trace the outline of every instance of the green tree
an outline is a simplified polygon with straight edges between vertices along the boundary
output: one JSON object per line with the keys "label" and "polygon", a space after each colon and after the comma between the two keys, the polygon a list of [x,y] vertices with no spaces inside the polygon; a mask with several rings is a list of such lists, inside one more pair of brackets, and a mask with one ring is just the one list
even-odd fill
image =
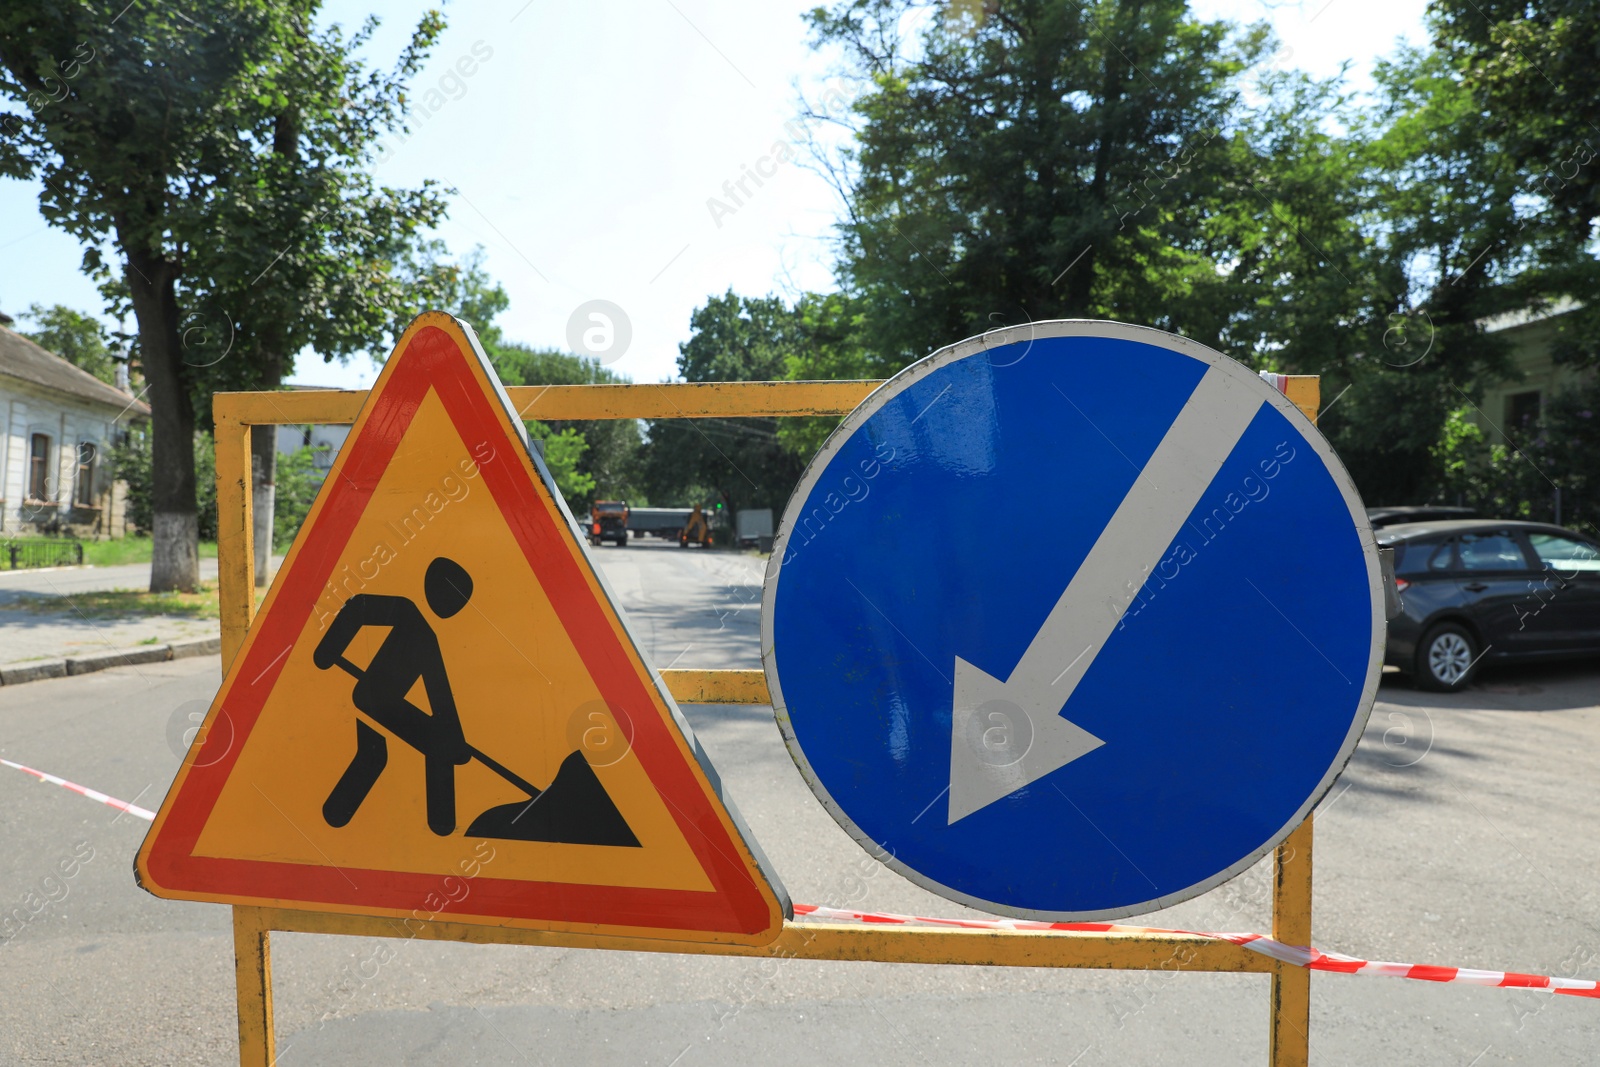
{"label": "green tree", "polygon": [[[1592,380],[1549,400],[1541,419],[1536,440],[1538,464],[1528,463],[1546,484],[1533,483],[1526,471],[1520,471],[1525,483],[1531,487],[1526,499],[1540,502],[1551,499],[1551,489],[1560,489],[1559,522],[1582,528],[1592,535],[1600,534],[1600,386]],[[1532,517],[1557,520],[1557,515],[1536,513]]]}
{"label": "green tree", "polygon": [[1600,468],[1600,441],[1593,415],[1600,406],[1600,300],[1600,255],[1592,239],[1600,217],[1600,66],[1595,63],[1595,42],[1600,39],[1600,8],[1582,0],[1436,0],[1429,8],[1434,45],[1480,116],[1481,141],[1515,170],[1514,218],[1502,228],[1501,244],[1514,249],[1519,270],[1517,294],[1525,305],[1571,297],[1579,306],[1554,320],[1556,361],[1581,371],[1580,383],[1565,395],[1548,398],[1536,443],[1503,452],[1515,474],[1501,480],[1502,486],[1522,486],[1524,504],[1542,517],[1553,517],[1553,486],[1562,487],[1562,515],[1593,527],[1600,519],[1592,472]]}
{"label": "green tree", "polygon": [[1377,106],[1354,106],[1337,79],[1317,80],[1298,73],[1273,74],[1261,80],[1262,100],[1238,126],[1235,173],[1244,176],[1234,193],[1212,201],[1205,224],[1231,252],[1208,284],[1218,314],[1195,336],[1265,369],[1322,375],[1324,413],[1321,424],[1369,503],[1421,503],[1439,495],[1444,472],[1436,445],[1449,413],[1462,406],[1507,365],[1501,345],[1481,328],[1480,319],[1515,305],[1514,250],[1495,239],[1511,231],[1509,173],[1479,139],[1476,119],[1458,83],[1432,53],[1408,51],[1378,69],[1380,96]]}
{"label": "green tree", "polygon": [[1595,42],[1600,39],[1600,8],[1587,0],[1435,0],[1429,9],[1433,41],[1481,116],[1482,138],[1517,169],[1518,207],[1515,225],[1502,240],[1522,250],[1525,297],[1549,299],[1571,296],[1583,305],[1557,322],[1557,361],[1582,366],[1600,366],[1600,260],[1594,240],[1595,222],[1600,221],[1600,66],[1595,65]]}
{"label": "green tree", "polygon": [[1489,142],[1512,159],[1522,173],[1526,194],[1538,201],[1538,211],[1569,232],[1580,246],[1587,243],[1592,223],[1600,216],[1600,168],[1591,165],[1600,153],[1600,64],[1595,63],[1595,42],[1600,40],[1600,9],[1587,0],[1433,0],[1429,20],[1435,46],[1471,95]]}
{"label": "green tree", "polygon": [[[443,290],[442,304],[472,326],[503,383],[514,386],[620,384],[628,380],[595,360],[551,349],[538,349],[506,339],[496,320],[509,306],[509,298],[484,270],[482,249],[476,249],[458,263],[448,260],[442,245],[429,246],[423,268]],[[641,491],[639,457],[642,442],[639,420],[613,420],[528,422],[530,433],[546,442],[546,457],[568,503],[575,512],[586,511],[594,499],[638,499]]]}
{"label": "green tree", "polygon": [[[781,511],[803,468],[803,460],[779,441],[778,420],[770,418],[688,418],[650,421],[644,461],[644,481],[652,500],[663,503],[723,505],[729,514],[738,509],[766,507]],[[777,380],[785,377],[805,335],[799,317],[779,297],[749,298],[731,292],[711,298],[691,316],[692,336],[680,345],[678,368],[682,379],[693,382]]]}
{"label": "green tree", "polygon": [[547,424],[533,421],[526,424],[532,438],[542,442],[544,458],[559,491],[575,513],[581,513],[594,498],[597,479],[581,470],[581,461],[589,446],[583,435],[575,427],[557,431]]}
{"label": "green tree", "polygon": [[37,325],[35,329],[24,334],[40,345],[108,384],[115,384],[116,365],[103,325],[92,316],[58,304],[48,307],[33,303],[25,315]]}
{"label": "green tree", "polygon": [[306,445],[280,458],[276,468],[276,499],[273,517],[273,549],[285,553],[298,533],[321,487],[326,472],[316,468],[314,448]]}
{"label": "green tree", "polygon": [[[554,465],[554,440],[572,434],[582,446],[571,453],[574,477],[562,489],[575,513],[586,510],[594,499],[641,499],[640,452],[643,445],[640,422],[632,419],[603,420],[552,420],[528,425],[543,427],[535,433],[548,442],[547,457]],[[592,359],[556,350],[532,348],[519,343],[503,341],[485,348],[502,381],[508,385],[586,385],[625,384],[627,379]]]}
{"label": "green tree", "polygon": [[[785,356],[786,376],[794,380],[829,380],[874,379],[893,372],[862,343],[863,302],[844,293],[837,292],[825,294],[803,293],[793,307],[797,334],[794,346]],[[837,417],[807,417],[782,419],[778,426],[779,441],[803,462],[811,458],[841,420]]]}
{"label": "green tree", "polygon": [[130,426],[126,435],[112,449],[115,477],[127,484],[125,512],[126,520],[137,527],[141,533],[148,534],[152,524],[151,451],[150,430],[142,420]]}
{"label": "green tree", "polygon": [[[208,421],[209,393],[216,387],[274,387],[292,354],[308,342],[332,356],[371,344],[407,304],[403,281],[391,263],[418,229],[440,219],[444,205],[431,187],[409,192],[375,188],[365,174],[377,135],[402,123],[404,85],[443,25],[437,15],[426,16],[391,76],[367,71],[352,56],[375,24],[348,38],[337,28],[314,30],[318,0],[196,0],[175,4],[136,0],[110,20],[90,4],[19,0],[0,9],[0,92],[24,108],[1,116],[0,173],[41,179],[40,209],[46,218],[85,245],[85,264],[118,307],[131,307],[139,326],[134,351],[147,381],[152,409],[153,590],[192,589],[198,582],[195,430]],[[116,250],[117,270],[101,256],[106,245]]]}
{"label": "green tree", "polygon": [[[834,314],[822,354],[797,357],[797,377],[847,367],[851,376],[881,376],[964,336],[1033,319],[1082,316],[1121,319],[1183,333],[1263,369],[1322,375],[1328,412],[1323,425],[1365,494],[1379,502],[1424,500],[1440,492],[1439,434],[1446,418],[1507,368],[1500,344],[1480,326],[1483,318],[1522,304],[1535,292],[1524,271],[1537,236],[1520,232],[1517,175],[1459,64],[1441,50],[1405,51],[1379,69],[1377,104],[1356,104],[1338,79],[1250,70],[1269,43],[1265,31],[1194,20],[1182,0],[1015,0],[946,7],[926,20],[907,20],[916,0],[846,0],[811,16],[819,46],[839,49],[859,91],[847,123],[853,140],[823,163],[845,197],[848,215],[839,229],[838,272],[854,313]],[[822,428],[816,421],[786,432],[799,448],[814,447]],[[921,24],[915,41],[899,30]]]}
{"label": "green tree", "polygon": [[197,478],[197,536],[199,540],[214,542],[218,540],[219,530],[216,484],[215,444],[213,435],[206,430],[195,434],[194,449]]}
{"label": "green tree", "polygon": [[845,290],[863,301],[862,341],[882,374],[897,369],[943,345],[1003,325],[1057,317],[1116,317],[1177,329],[1207,312],[1203,287],[1218,262],[1204,232],[1202,205],[1229,173],[1230,124],[1240,104],[1237,77],[1267,43],[1264,29],[1236,32],[1227,23],[1195,21],[1183,0],[1011,0],[994,4],[942,6],[910,43],[900,33],[917,0],[847,0],[809,16],[818,46],[842,51],[845,75],[857,84],[851,147],[825,162],[847,200],[848,218],[839,227],[838,272]]}
{"label": "green tree", "polygon": [[[383,134],[399,124],[404,87],[444,25],[437,13],[425,14],[391,76],[372,75],[353,57],[377,25],[372,19],[349,39],[336,27],[320,33],[311,29],[317,3],[302,4],[289,16],[281,55],[259,87],[261,109],[252,118],[259,149],[238,161],[233,194],[207,207],[209,231],[236,237],[191,249],[187,283],[192,299],[188,359],[207,370],[196,408],[202,426],[210,423],[209,391],[221,388],[276,389],[297,353],[309,348],[328,362],[382,346],[416,312],[436,303],[441,281],[423,260],[426,247],[420,233],[443,218],[445,207],[434,182],[410,191],[379,186],[367,170]],[[266,585],[272,536],[277,453],[275,429],[265,425],[252,432],[257,585]],[[271,250],[271,261],[263,268],[263,250]]]}

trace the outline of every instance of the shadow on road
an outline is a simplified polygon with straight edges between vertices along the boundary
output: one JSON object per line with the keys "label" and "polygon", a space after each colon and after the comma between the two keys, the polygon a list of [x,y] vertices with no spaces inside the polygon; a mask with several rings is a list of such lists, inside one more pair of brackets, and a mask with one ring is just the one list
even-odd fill
{"label": "shadow on road", "polygon": [[1343,776],[1318,809],[1324,813],[1346,792],[1412,802],[1445,803],[1452,801],[1451,784],[1462,761],[1481,764],[1507,758],[1510,748],[1535,743],[1514,735],[1501,738],[1497,747],[1482,744],[1485,721],[1463,713],[1546,713],[1584,710],[1600,704],[1600,666],[1582,662],[1510,666],[1486,669],[1466,691],[1450,694],[1416,690],[1400,674],[1384,675],[1368,724]]}
{"label": "shadow on road", "polygon": [[1379,703],[1430,709],[1473,709],[1518,712],[1543,712],[1571,710],[1600,705],[1600,665],[1591,661],[1578,660],[1558,663],[1485,666],[1473,684],[1461,693],[1435,693],[1415,689],[1400,674],[1385,674],[1377,696]]}

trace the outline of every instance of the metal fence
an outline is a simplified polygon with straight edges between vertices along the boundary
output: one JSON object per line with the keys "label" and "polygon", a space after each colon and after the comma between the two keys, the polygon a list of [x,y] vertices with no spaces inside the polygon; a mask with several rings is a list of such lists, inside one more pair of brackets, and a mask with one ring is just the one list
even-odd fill
{"label": "metal fence", "polygon": [[[1271,974],[1269,1060],[1273,1067],[1305,1067],[1309,1060],[1310,971],[1204,935],[1181,933],[1061,933],[785,923],[777,940],[764,948],[727,942],[680,942],[567,931],[409,919],[403,924],[389,917],[237,904],[233,906],[240,1061],[246,1067],[266,1067],[277,1062],[269,949],[272,931],[486,943],[704,953],[717,955],[963,965],[1105,968],[1171,972],[1181,955],[1183,970]],[[294,392],[214,394],[219,544],[219,576],[224,674],[239,653],[256,610],[248,471],[250,432],[253,425],[352,424],[366,399],[364,392],[311,390]],[[651,418],[770,417],[849,414],[880,382],[742,382],[508,387],[507,395],[521,418],[548,421]],[[1272,938],[1288,945],[1311,943],[1313,822],[1307,818],[1272,855]],[[660,674],[676,701],[757,706],[772,702],[762,670],[688,670],[667,668]],[[1318,380],[1311,376],[1287,376],[1286,394],[1312,419],[1319,408]]]}
{"label": "metal fence", "polygon": [[0,569],[15,569],[33,567],[49,567],[67,565],[81,565],[85,559],[82,541],[35,538],[19,538],[0,543]]}

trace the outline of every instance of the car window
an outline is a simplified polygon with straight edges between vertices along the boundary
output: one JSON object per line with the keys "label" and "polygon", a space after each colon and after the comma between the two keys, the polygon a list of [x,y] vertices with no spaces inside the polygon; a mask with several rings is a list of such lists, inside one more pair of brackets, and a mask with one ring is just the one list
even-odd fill
{"label": "car window", "polygon": [[1470,533],[1461,535],[1459,539],[1460,567],[1465,570],[1527,570],[1526,559],[1514,538],[1505,530],[1484,533]]}
{"label": "car window", "polygon": [[1453,568],[1453,541],[1428,540],[1424,541],[1402,542],[1393,546],[1396,550],[1395,570],[1397,575],[1417,575],[1435,571],[1447,571]]}
{"label": "car window", "polygon": [[1435,545],[1427,546],[1433,549],[1426,558],[1426,567],[1428,571],[1445,571],[1453,568],[1455,544],[1453,539]]}
{"label": "car window", "polygon": [[1571,538],[1547,533],[1533,532],[1528,535],[1530,543],[1538,557],[1545,567],[1565,575],[1571,575],[1577,572],[1593,574],[1600,573],[1600,552],[1594,545]]}

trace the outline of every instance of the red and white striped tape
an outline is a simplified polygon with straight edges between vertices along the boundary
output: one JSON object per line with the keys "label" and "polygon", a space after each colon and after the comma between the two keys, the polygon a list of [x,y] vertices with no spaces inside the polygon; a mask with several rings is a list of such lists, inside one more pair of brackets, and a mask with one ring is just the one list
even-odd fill
{"label": "red and white striped tape", "polygon": [[94,800],[148,821],[155,819],[155,813],[139,806],[119,800],[97,791],[33,768],[0,758],[0,764],[19,770],[36,777],[42,781],[60,786]]}
{"label": "red and white striped tape", "polygon": [[1406,978],[1425,981],[1540,990],[1561,995],[1600,998],[1600,982],[1518,973],[1362,960],[1346,955],[1287,945],[1255,933],[1211,933],[1099,923],[1057,923],[1003,919],[951,919],[853,911],[813,905],[794,905],[795,916],[813,919],[895,925],[918,924],[975,929],[1084,933],[1179,934],[1228,941],[1290,965],[1328,972]]}
{"label": "red and white striped tape", "polygon": [[[1324,952],[1314,948],[1291,946],[1253,933],[1211,933],[1100,923],[1055,923],[1007,919],[951,919],[856,911],[804,904],[793,906],[798,918],[894,925],[922,924],[956,928],[1077,933],[1179,934],[1228,941],[1293,966],[1338,973],[1374,975],[1444,983],[1541,990],[1560,995],[1600,998],[1600,982],[1518,973],[1363,960],[1342,954]],[[150,822],[155,816],[154,812],[25,765],[0,758],[0,763]]]}

